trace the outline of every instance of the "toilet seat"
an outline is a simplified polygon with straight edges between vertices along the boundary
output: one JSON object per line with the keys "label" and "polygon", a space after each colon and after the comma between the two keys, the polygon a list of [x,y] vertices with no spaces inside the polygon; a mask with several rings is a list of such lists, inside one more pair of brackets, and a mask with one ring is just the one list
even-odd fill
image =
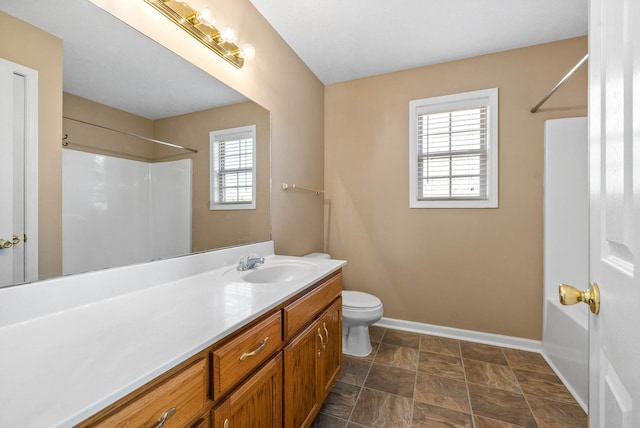
{"label": "toilet seat", "polygon": [[343,304],[343,308],[354,309],[368,309],[377,308],[382,306],[382,302],[377,297],[367,293],[347,290],[342,292]]}

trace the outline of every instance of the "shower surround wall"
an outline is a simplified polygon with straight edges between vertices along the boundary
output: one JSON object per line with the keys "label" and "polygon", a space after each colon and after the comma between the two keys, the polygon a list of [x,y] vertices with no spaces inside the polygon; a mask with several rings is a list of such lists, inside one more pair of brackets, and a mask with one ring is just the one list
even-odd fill
{"label": "shower surround wall", "polygon": [[130,264],[184,254],[191,252],[191,160],[187,159],[169,162],[149,163],[71,150],[63,150],[63,274],[71,274],[103,268]]}
{"label": "shower surround wall", "polygon": [[588,152],[587,117],[548,120],[545,124],[545,181],[544,204],[544,314],[542,345],[544,355],[583,408],[587,411],[588,395],[588,309],[586,305],[560,306],[557,286],[563,282],[585,290],[589,282],[589,225]]}

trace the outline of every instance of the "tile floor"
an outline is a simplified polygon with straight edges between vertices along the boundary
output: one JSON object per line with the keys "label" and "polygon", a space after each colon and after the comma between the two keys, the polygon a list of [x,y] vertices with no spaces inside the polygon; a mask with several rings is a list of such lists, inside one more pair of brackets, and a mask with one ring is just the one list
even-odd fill
{"label": "tile floor", "polygon": [[540,354],[457,340],[372,326],[370,330],[373,348],[371,355],[361,358],[344,356],[343,370],[313,424],[313,428],[340,428],[465,427],[488,428],[539,427],[587,427],[587,416]]}

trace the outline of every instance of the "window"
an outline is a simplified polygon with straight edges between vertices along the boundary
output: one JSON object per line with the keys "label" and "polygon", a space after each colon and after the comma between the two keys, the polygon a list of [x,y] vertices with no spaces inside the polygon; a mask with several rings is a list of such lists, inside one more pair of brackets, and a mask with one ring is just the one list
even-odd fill
{"label": "window", "polygon": [[498,201],[498,89],[495,88],[452,95],[410,101],[410,208],[497,208]]}
{"label": "window", "polygon": [[256,129],[255,125],[210,132],[211,167],[210,176],[210,210],[228,210],[251,209],[256,209],[255,192],[256,187],[255,176],[256,161],[255,150],[255,141]]}

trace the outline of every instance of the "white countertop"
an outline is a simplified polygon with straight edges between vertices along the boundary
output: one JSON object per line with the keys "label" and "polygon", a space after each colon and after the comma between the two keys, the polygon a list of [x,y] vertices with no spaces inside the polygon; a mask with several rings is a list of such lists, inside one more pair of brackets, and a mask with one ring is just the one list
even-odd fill
{"label": "white countertop", "polygon": [[[209,271],[52,313],[0,327],[0,401],[4,409],[0,414],[0,427],[60,427],[73,426],[198,352],[208,347],[344,265],[344,260],[303,259],[317,264],[317,269],[301,279],[275,284],[251,284],[228,281],[222,274],[232,268],[228,265]],[[265,262],[285,260],[289,257],[270,255]]]}

